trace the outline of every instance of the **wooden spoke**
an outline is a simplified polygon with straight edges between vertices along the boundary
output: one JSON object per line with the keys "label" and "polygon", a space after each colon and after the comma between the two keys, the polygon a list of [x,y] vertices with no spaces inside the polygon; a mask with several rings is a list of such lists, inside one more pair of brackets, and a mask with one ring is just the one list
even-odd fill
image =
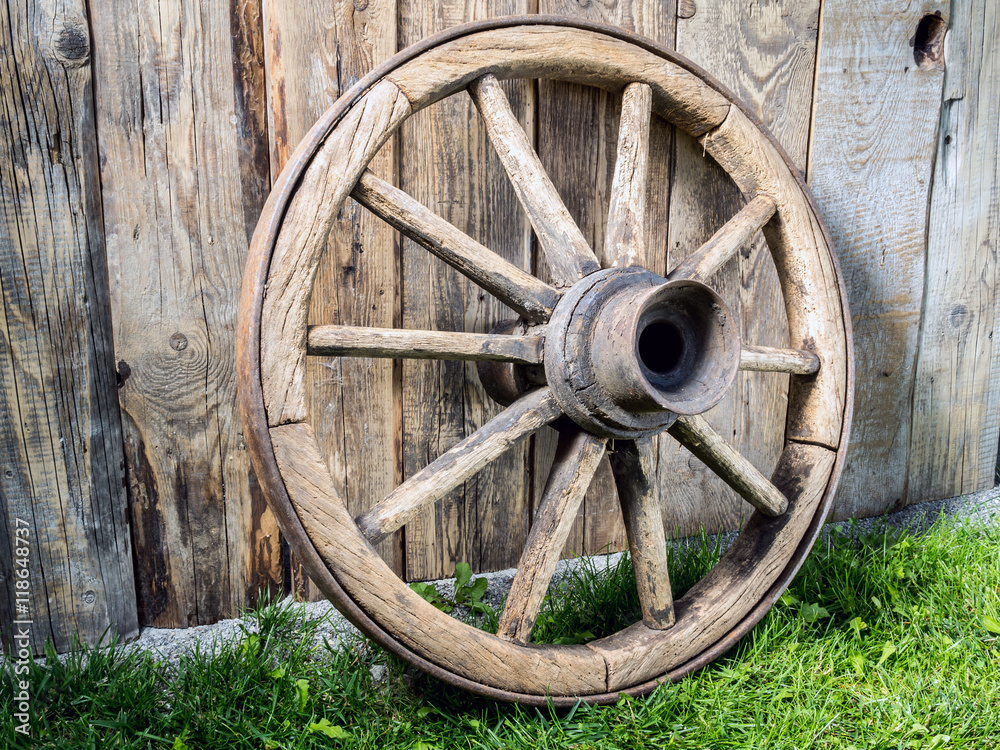
{"label": "wooden spoke", "polygon": [[562,414],[548,386],[527,393],[503,412],[408,479],[379,503],[356,519],[359,529],[371,543],[378,543],[406,523],[423,507],[438,500],[525,437],[554,420]]}
{"label": "wooden spoke", "polygon": [[820,359],[811,352],[803,350],[744,345],[741,352],[740,369],[747,371],[758,371],[781,372],[803,375],[813,374],[819,371],[820,365]]}
{"label": "wooden spoke", "polygon": [[498,627],[498,637],[524,644],[528,641],[554,570],[564,548],[578,509],[604,454],[605,439],[576,428],[561,431],[554,463],[522,554]]}
{"label": "wooden spoke", "polygon": [[786,512],[788,501],[784,494],[765,477],[744,457],[730,445],[699,415],[689,416],[680,416],[668,431],[674,437],[747,501],[765,515],[774,517]]}
{"label": "wooden spoke", "polygon": [[506,170],[544,251],[551,275],[557,287],[566,287],[600,268],[598,260],[559,196],[515,115],[497,79],[490,73],[470,83],[469,91],[485,124],[488,135]]}
{"label": "wooden spoke", "polygon": [[477,242],[444,219],[438,216],[404,192],[366,171],[361,177],[351,194],[360,203],[403,234],[416,242],[531,321],[542,322],[547,321],[559,297],[556,290]]}
{"label": "wooden spoke", "polygon": [[695,252],[675,267],[667,277],[671,279],[683,278],[705,282],[771,219],[776,209],[775,201],[761,194],[751,201]]}
{"label": "wooden spoke", "polygon": [[618,442],[610,458],[622,509],[642,612],[644,625],[652,629],[662,630],[672,627],[675,621],[672,592],[667,564],[665,531],[663,524],[659,486],[656,479],[657,456],[653,440],[647,439]]}
{"label": "wooden spoke", "polygon": [[543,337],[538,335],[524,336],[363,327],[329,325],[309,327],[306,350],[310,355],[392,358],[433,359],[510,362],[524,364],[541,364]]}
{"label": "wooden spoke", "polygon": [[609,265],[620,267],[645,264],[645,220],[649,140],[652,95],[650,86],[643,83],[632,83],[624,90],[617,150],[617,156],[610,197],[610,206],[605,241],[605,258]]}

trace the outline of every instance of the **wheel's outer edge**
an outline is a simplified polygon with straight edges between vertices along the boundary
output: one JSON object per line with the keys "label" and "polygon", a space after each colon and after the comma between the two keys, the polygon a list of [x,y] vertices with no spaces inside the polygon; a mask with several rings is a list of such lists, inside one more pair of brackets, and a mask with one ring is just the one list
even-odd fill
{"label": "wheel's outer edge", "polygon": [[[274,242],[288,206],[312,154],[347,111],[372,86],[400,66],[439,45],[474,33],[517,26],[554,25],[601,33],[635,45],[660,56],[698,76],[737,107],[772,144],[794,178],[818,222],[828,248],[834,248],[830,234],[802,175],[775,138],[749,109],[703,69],[657,43],[624,30],[584,20],[556,16],[532,15],[504,17],[462,25],[437,33],[400,52],[362,78],[342,96],[311,129],[310,136],[297,147],[266,202],[257,227],[266,222],[267,232],[257,232],[251,246],[241,293],[237,331],[237,374],[240,409],[248,448],[257,477],[280,528],[311,578],[345,617],[380,646],[435,677],[460,688],[488,698],[527,705],[569,707],[581,700],[572,696],[547,696],[506,691],[476,682],[432,663],[399,643],[367,615],[345,591],[322,560],[293,507],[277,465],[266,419],[260,369],[260,323],[264,297],[256,291],[265,288]],[[798,571],[816,539],[829,511],[844,463],[853,414],[854,363],[852,331],[845,285],[836,253],[830,253],[840,295],[847,356],[847,374],[844,410],[839,444],[824,494],[806,531],[776,582],[735,628],[697,656],[657,678],[622,690],[582,697],[588,704],[613,704],[621,695],[642,696],[663,682],[676,681],[711,662],[737,643],[770,609]]]}

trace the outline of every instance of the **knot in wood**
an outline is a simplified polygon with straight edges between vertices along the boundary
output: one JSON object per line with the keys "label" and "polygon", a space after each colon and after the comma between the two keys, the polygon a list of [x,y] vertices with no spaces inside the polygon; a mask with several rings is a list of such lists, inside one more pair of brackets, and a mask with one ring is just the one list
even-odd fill
{"label": "knot in wood", "polygon": [[91,52],[90,38],[86,20],[81,17],[65,17],[57,20],[56,25],[51,29],[50,45],[52,57],[65,67],[70,68],[82,67],[89,64]]}

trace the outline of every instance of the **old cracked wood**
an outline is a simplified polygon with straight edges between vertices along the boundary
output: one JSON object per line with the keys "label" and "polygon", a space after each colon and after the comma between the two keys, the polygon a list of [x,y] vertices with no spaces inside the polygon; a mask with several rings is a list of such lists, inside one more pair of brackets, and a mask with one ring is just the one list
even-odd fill
{"label": "old cracked wood", "polygon": [[[683,673],[715,657],[757,622],[802,561],[829,506],[850,418],[850,332],[835,263],[808,193],[781,149],[735,103],[706,129],[716,88],[707,83],[687,99],[698,74],[667,52],[631,44],[616,33],[574,28],[567,22],[513,20],[464,29],[431,43],[417,58],[402,58],[316,127],[306,148],[279,180],[253,244],[244,298],[239,367],[249,444],[270,498],[320,586],[379,643],[439,676],[491,696],[537,703],[552,697],[561,705],[579,695],[596,702],[614,701],[615,691],[646,692],[660,679]],[[642,156],[645,119],[640,82],[650,86],[652,112],[667,115],[700,137],[702,148],[727,169],[749,203],[722,235],[750,236],[763,224],[777,277],[783,285],[791,342],[747,343],[740,352],[721,297],[695,281],[662,282],[642,269],[615,268],[602,271],[568,291],[543,329],[506,321],[491,334],[455,321],[447,331],[437,324],[393,328],[318,325],[310,346],[305,312],[328,217],[341,207],[316,202],[334,196],[341,204],[365,171],[362,163],[399,128],[419,124],[420,112],[407,121],[412,103],[422,107],[452,92],[462,97],[463,86],[483,77],[483,56],[501,29],[514,41],[505,59],[496,59],[484,84],[494,96],[504,80],[540,64],[539,49],[557,38],[599,50],[616,39],[630,45],[612,74],[598,64],[590,81],[630,96],[621,142],[617,196],[636,195],[636,201],[618,200],[609,224],[635,228],[643,187],[628,182],[643,170],[628,166]],[[406,367],[426,356],[544,362],[545,373],[572,379],[573,351],[557,342],[589,332],[591,306],[612,312],[594,316],[590,343],[601,342],[602,364],[619,354],[656,369],[639,347],[641,314],[666,314],[669,300],[696,315],[710,315],[714,328],[691,327],[691,351],[726,349],[730,376],[719,381],[719,395],[730,386],[739,364],[792,386],[783,448],[771,480],[698,415],[676,419],[672,432],[723,479],[761,508],[722,564],[678,602],[672,601],[655,480],[672,476],[648,441],[668,416],[640,418],[643,408],[666,408],[668,390],[640,398],[605,384],[603,364],[595,371],[597,381],[636,428],[643,453],[630,462],[627,445],[616,463],[645,622],[581,647],[539,647],[526,643],[553,565],[586,487],[602,463],[604,441],[580,431],[561,412],[604,433],[600,407],[544,386],[529,390],[498,416],[450,436],[438,434],[440,449],[405,471],[401,482],[357,518],[349,511],[317,446],[308,405],[301,414],[296,382],[282,389],[275,374],[295,374],[307,355],[401,360]],[[525,552],[524,567],[498,637],[454,623],[395,578],[371,545],[405,524],[408,544],[421,516],[451,511],[444,499],[482,477],[508,456],[525,465],[518,443],[550,423],[565,436]],[[413,204],[407,229],[423,244],[427,228],[448,229]],[[452,214],[439,217],[484,247],[465,257],[489,258],[493,242],[474,237]],[[733,257],[733,240],[708,245],[712,266]],[[511,173],[534,161],[523,141],[531,131],[516,123],[520,154]],[[678,391],[679,403],[712,403],[717,394]],[[437,203],[409,185],[401,188],[424,206]],[[437,555],[451,544],[447,529],[437,528]],[[446,406],[439,400],[420,403],[423,413],[436,415]],[[622,315],[634,317],[624,338],[613,321]],[[501,122],[511,131],[513,112],[500,100]],[[541,370],[526,363],[525,383],[537,382]],[[400,205],[398,191],[365,178]],[[437,80],[419,81],[418,57]],[[384,206],[377,211],[394,222],[400,218]],[[636,65],[632,80],[621,80],[628,65]],[[404,368],[404,459],[407,419]],[[520,191],[528,206],[535,186]],[[542,181],[542,194],[550,195],[555,184]],[[626,257],[640,245],[624,243]],[[403,286],[423,294],[419,282]],[[678,75],[661,77],[665,65]],[[293,276],[307,288],[294,289]]]}
{"label": "old cracked wood", "polygon": [[[137,635],[136,595],[122,447],[101,202],[91,60],[95,39],[89,32],[86,2],[25,2],[17,0],[0,8],[0,241],[0,295],[0,444],[5,466],[0,475],[0,576],[5,584],[0,603],[0,639],[11,647],[12,622],[19,619],[30,634],[29,649],[39,655],[48,640],[61,652],[72,649],[74,634],[87,644],[97,644],[107,629],[125,641]],[[27,600],[17,597],[23,581],[28,583]],[[149,574],[139,568],[140,583]]]}

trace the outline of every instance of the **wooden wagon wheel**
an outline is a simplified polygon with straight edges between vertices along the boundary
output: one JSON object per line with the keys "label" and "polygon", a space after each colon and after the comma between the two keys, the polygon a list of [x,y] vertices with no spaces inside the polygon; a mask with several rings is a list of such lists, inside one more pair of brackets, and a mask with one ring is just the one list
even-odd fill
{"label": "wooden wagon wheel", "polygon": [[[616,29],[566,19],[532,16],[459,26],[402,52],[348,91],[312,129],[276,183],[254,236],[241,300],[238,369],[242,415],[255,470],[286,537],[314,581],[349,619],[383,646],[442,679],[487,696],[530,703],[616,700],[619,693],[640,694],[702,666],[733,644],[760,619],[795,574],[827,513],[845,452],[852,400],[851,328],[837,263],[809,191],[779,146],[719,83],[673,52]],[[476,359],[488,393],[510,404],[505,411],[410,478],[356,520],[348,513],[316,443],[304,392],[305,360],[312,355]],[[510,447],[547,423],[561,429],[557,455],[496,635],[459,623],[421,599],[393,574],[371,546]],[[326,326],[307,329],[307,309],[317,266],[333,221],[348,195],[504,302],[521,317],[506,333],[472,334]],[[451,94],[471,95],[541,244],[553,280],[547,284],[502,259],[365,168],[376,152],[409,114]],[[614,262],[602,269],[550,182],[497,83],[507,78],[552,78],[600,87],[624,96],[606,245]],[[613,463],[642,605],[642,622],[585,645],[531,645],[530,632],[574,514],[610,439],[616,440]],[[642,267],[647,148],[651,111],[695,137],[740,187],[748,203],[710,240],[662,279]],[[678,601],[671,597],[657,478],[649,460],[651,437],[666,430],[758,509],[717,567]],[[784,448],[771,479],[762,475],[699,416],[730,388],[738,368],[790,373]],[[725,302],[704,282],[761,228],[777,269],[788,318],[791,348],[742,347]]]}

